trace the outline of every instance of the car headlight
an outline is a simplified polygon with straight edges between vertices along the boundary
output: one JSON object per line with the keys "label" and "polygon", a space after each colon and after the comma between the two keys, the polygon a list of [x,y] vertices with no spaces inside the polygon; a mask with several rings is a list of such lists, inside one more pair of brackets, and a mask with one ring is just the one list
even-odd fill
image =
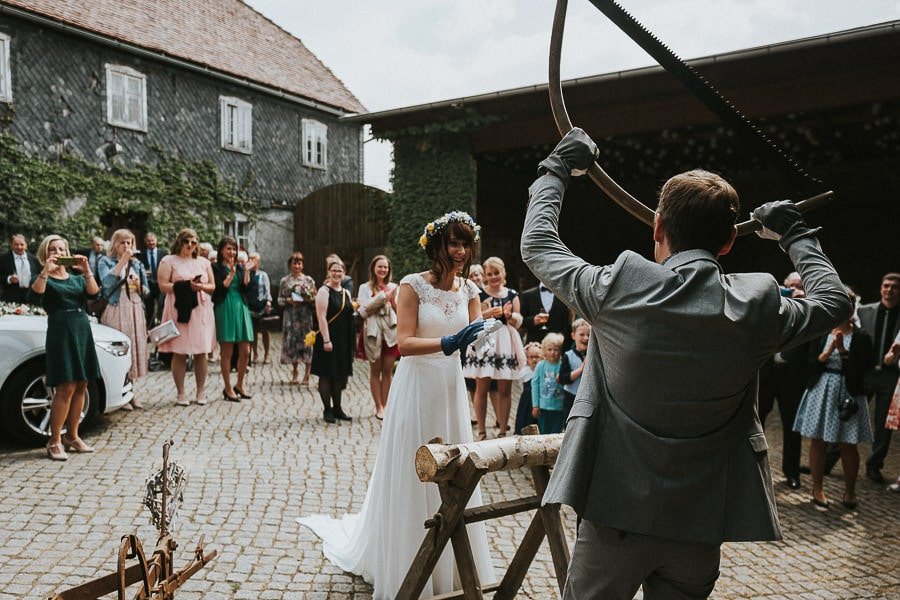
{"label": "car headlight", "polygon": [[128,354],[130,346],[128,341],[105,341],[103,342],[97,342],[96,346],[113,355],[114,356],[124,356]]}

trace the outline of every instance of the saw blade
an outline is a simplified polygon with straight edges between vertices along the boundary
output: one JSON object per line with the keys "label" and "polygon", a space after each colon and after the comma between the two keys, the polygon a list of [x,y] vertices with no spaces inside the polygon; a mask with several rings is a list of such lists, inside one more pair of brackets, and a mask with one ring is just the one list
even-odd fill
{"label": "saw blade", "polygon": [[718,116],[726,125],[730,126],[741,139],[752,148],[774,158],[772,162],[792,183],[802,186],[812,184],[821,185],[822,182],[811,175],[790,157],[715,88],[710,82],[682,60],[651,32],[626,11],[614,0],[589,0],[596,7],[666,70],[675,77],[712,112]]}

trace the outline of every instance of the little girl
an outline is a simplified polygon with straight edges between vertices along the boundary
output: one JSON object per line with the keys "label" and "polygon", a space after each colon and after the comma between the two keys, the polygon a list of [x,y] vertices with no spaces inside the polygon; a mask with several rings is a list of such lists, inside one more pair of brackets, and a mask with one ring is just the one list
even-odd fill
{"label": "little girl", "polygon": [[541,434],[561,433],[565,424],[564,403],[564,390],[557,380],[561,364],[560,361],[564,339],[562,335],[557,333],[551,333],[545,336],[540,345],[545,359],[540,361],[535,368],[531,386],[532,394],[532,416],[538,420],[539,429]]}
{"label": "little girl", "polygon": [[517,435],[521,434],[523,428],[536,422],[532,415],[532,400],[531,381],[534,374],[534,370],[543,357],[541,346],[538,342],[530,342],[525,346],[524,350],[526,358],[526,364],[519,372],[522,389],[517,409],[514,431]]}

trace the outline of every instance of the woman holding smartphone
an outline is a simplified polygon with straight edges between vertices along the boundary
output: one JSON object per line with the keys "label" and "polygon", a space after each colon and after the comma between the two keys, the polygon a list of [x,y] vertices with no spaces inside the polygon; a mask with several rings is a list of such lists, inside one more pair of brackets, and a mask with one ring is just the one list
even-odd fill
{"label": "woman holding smartphone", "polygon": [[[47,445],[47,454],[52,460],[65,461],[68,457],[67,451],[89,453],[95,451],[79,437],[78,431],[88,382],[100,378],[99,367],[89,320],[83,307],[88,296],[95,296],[101,290],[84,255],[69,256],[68,242],[59,235],[49,235],[41,242],[36,255],[44,269],[32,279],[27,301],[42,306],[47,313],[46,351],[47,357],[45,385],[55,389],[50,410],[50,439]],[[65,265],[78,267],[83,275],[67,272]],[[67,430],[66,435],[62,434],[63,425]]]}
{"label": "woman holding smartphone", "polygon": [[198,255],[198,236],[193,229],[185,228],[178,233],[169,254],[160,261],[158,272],[158,283],[161,293],[166,294],[162,321],[173,320],[181,335],[159,345],[158,351],[173,353],[171,369],[177,393],[175,405],[188,406],[191,402],[185,398],[186,355],[193,355],[193,370],[196,383],[196,403],[206,405],[205,386],[208,369],[207,356],[212,350],[215,337],[215,322],[210,294],[215,290],[214,278],[209,260]]}
{"label": "woman holding smartphone", "polygon": [[[249,261],[242,265],[238,260],[238,246],[235,238],[228,236],[221,238],[217,248],[217,262],[213,267],[216,288],[213,297],[216,331],[216,337],[220,345],[221,361],[221,371],[224,383],[223,400],[238,402],[252,397],[245,392],[244,381],[250,356],[250,343],[253,339],[253,326],[246,298],[246,293],[254,263]],[[238,353],[237,364],[237,381],[233,387],[231,383],[230,368],[235,347]]]}

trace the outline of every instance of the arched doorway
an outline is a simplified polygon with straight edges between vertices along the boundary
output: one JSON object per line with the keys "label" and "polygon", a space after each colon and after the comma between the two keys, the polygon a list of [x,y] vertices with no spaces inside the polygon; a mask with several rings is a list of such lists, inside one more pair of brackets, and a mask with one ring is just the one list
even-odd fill
{"label": "arched doorway", "polygon": [[385,251],[388,234],[386,192],[358,183],[341,183],[322,188],[310,194],[297,203],[294,209],[294,248],[304,253],[305,261],[305,272],[313,277],[317,283],[322,283],[325,273],[325,256],[335,252],[344,260],[349,274],[358,286],[368,279],[368,264],[372,257]]}

